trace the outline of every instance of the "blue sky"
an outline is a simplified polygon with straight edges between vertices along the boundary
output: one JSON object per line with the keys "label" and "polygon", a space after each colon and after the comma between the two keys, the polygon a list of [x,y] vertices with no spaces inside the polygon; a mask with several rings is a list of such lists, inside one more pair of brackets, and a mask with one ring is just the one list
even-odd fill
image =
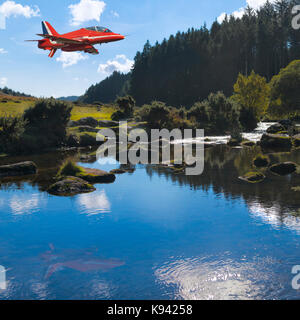
{"label": "blue sky", "polygon": [[[159,0],[57,0],[48,1],[42,0],[22,0],[8,1],[0,1],[0,87],[6,85],[10,88],[37,96],[57,96],[82,95],[90,85],[99,82],[109,75],[113,70],[127,71],[130,67],[137,51],[142,49],[148,39],[152,44],[178,31],[184,31],[191,27],[199,28],[206,22],[209,27],[216,18],[220,19],[225,12],[229,14],[233,13],[238,16],[242,14],[242,9],[248,3],[255,7],[262,4],[266,0],[188,0],[163,1]],[[47,57],[48,52],[38,49],[36,43],[23,41],[29,39],[40,39],[34,34],[41,33],[41,20],[49,21],[59,33],[66,33],[87,26],[99,25],[108,27],[114,32],[129,36],[124,41],[97,46],[100,55],[92,55],[80,53],[60,55],[62,51],[58,51],[53,59]]]}

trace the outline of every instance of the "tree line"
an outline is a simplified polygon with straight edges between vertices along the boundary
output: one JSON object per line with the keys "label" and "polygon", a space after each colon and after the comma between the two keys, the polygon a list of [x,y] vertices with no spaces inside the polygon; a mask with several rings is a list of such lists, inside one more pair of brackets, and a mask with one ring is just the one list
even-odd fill
{"label": "tree line", "polygon": [[142,51],[136,54],[132,71],[127,76],[116,72],[99,84],[91,87],[82,98],[82,102],[92,102],[96,101],[111,102],[115,100],[116,96],[122,96],[129,93],[133,96],[139,106],[156,100],[163,101],[168,104],[177,107],[183,106],[190,107],[197,101],[201,101],[207,98],[211,92],[222,91],[226,96],[230,96],[239,73],[247,77],[252,71],[266,78],[268,82],[293,60],[300,58],[300,30],[294,30],[291,25],[292,17],[292,6],[299,4],[299,0],[279,0],[272,4],[268,2],[258,10],[254,10],[248,6],[242,19],[227,15],[222,23],[215,21],[209,30],[205,25],[198,29],[191,28],[186,32],[179,32],[160,42],[152,45],[147,41]]}

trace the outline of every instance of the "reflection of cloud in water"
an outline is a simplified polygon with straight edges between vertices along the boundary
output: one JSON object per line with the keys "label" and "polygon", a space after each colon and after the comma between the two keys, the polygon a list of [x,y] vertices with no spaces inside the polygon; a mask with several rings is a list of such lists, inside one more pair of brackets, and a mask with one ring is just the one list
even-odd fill
{"label": "reflection of cloud in water", "polygon": [[14,194],[9,200],[9,205],[11,209],[13,215],[17,215],[30,214],[37,212],[41,207],[42,203],[44,203],[45,199],[41,193],[38,193],[34,194]]}
{"label": "reflection of cloud in water", "polygon": [[83,208],[82,213],[89,215],[95,215],[103,213],[107,213],[111,212],[111,205],[109,200],[104,189],[103,190],[96,192],[87,194],[83,194],[78,197],[78,201],[79,205]]}
{"label": "reflection of cloud in water", "polygon": [[257,202],[248,203],[249,212],[256,218],[260,218],[263,222],[271,225],[275,230],[280,228],[285,227],[300,234],[300,218],[292,216],[291,213],[292,211],[283,212],[281,207],[277,204],[273,204],[269,206],[264,205]]}
{"label": "reflection of cloud in water", "polygon": [[232,300],[241,299],[246,300],[251,299],[264,298],[264,294],[268,294],[268,298],[272,298],[272,295],[278,294],[281,287],[279,281],[274,281],[275,275],[271,267],[277,263],[270,258],[263,258],[252,261],[236,261],[229,258],[215,257],[213,261],[211,258],[194,258],[180,259],[162,266],[155,271],[155,275],[160,282],[167,286],[176,287],[174,299],[197,300]]}

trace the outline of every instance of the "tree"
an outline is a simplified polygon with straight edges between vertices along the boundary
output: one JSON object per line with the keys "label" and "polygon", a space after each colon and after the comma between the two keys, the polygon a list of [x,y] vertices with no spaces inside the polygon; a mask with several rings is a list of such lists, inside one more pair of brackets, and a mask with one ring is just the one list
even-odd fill
{"label": "tree", "polygon": [[291,116],[296,113],[299,113],[300,109],[300,60],[296,60],[291,62],[288,66],[280,71],[279,74],[273,77],[270,84],[271,90],[270,113],[276,115],[282,115]]}
{"label": "tree", "polygon": [[270,89],[265,78],[258,75],[253,71],[249,77],[239,74],[237,81],[234,85],[234,94],[232,99],[238,103],[242,109],[251,110],[255,116],[258,120],[262,118],[266,111],[269,105]]}

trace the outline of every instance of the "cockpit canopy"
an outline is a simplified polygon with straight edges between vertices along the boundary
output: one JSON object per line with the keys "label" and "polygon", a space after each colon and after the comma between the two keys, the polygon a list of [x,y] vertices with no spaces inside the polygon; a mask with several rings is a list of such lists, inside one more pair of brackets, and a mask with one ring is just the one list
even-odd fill
{"label": "cockpit canopy", "polygon": [[101,32],[111,33],[112,31],[105,27],[95,26],[94,27],[90,27],[84,28],[87,30]]}

